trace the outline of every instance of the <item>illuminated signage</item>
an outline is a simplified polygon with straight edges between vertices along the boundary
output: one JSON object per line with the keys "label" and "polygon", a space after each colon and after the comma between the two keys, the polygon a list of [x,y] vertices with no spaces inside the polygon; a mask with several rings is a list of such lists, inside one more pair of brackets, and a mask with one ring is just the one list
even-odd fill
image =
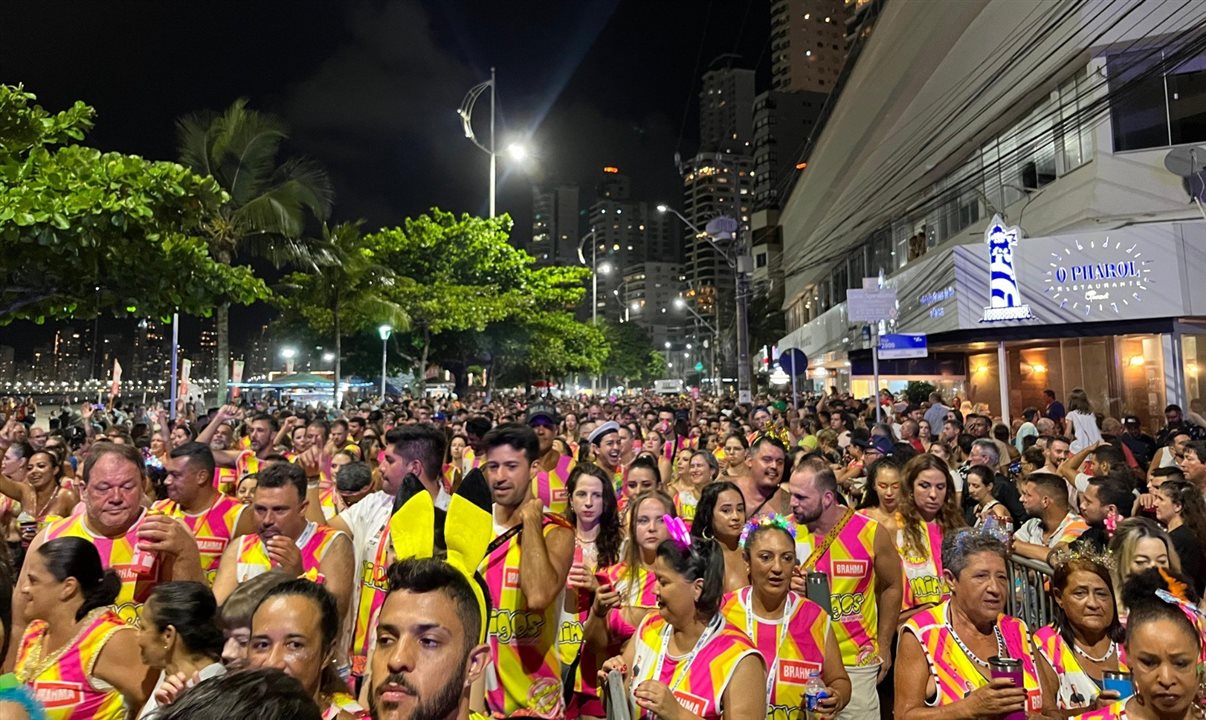
{"label": "illuminated signage", "polygon": [[619,172],[618,167],[612,166],[606,166],[603,168],[603,172],[609,174],[618,174]]}
{"label": "illuminated signage", "polygon": [[921,306],[929,308],[929,314],[931,318],[939,318],[945,316],[945,308],[940,304],[948,300],[954,298],[956,294],[955,288],[951,285],[946,288],[931,292],[924,293],[918,297],[918,301]]}
{"label": "illuminated signage", "polygon": [[[1069,247],[1051,253],[1052,263],[1046,279],[1047,287],[1045,292],[1063,308],[1088,315],[1095,309],[1102,313],[1108,308],[1118,315],[1129,304],[1140,302],[1149,285],[1148,278],[1151,260],[1143,258],[1136,242],[1130,241],[1128,248],[1120,241],[1113,241],[1107,236],[1099,246],[1096,240],[1088,241],[1087,246],[1079,240],[1075,241],[1075,251]],[[1085,259],[1083,255],[1092,253],[1092,261]]]}
{"label": "illuminated signage", "polygon": [[1033,319],[1030,306],[1022,302],[1013,254],[1020,235],[1020,228],[1016,226],[1006,227],[1000,215],[994,215],[985,233],[985,240],[989,250],[990,305],[984,309],[983,322],[992,322]]}

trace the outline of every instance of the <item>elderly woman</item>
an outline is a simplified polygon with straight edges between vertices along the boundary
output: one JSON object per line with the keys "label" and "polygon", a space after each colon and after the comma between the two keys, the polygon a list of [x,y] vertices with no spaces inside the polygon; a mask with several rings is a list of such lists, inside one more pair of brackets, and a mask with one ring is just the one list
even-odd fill
{"label": "elderly woman", "polygon": [[1117,693],[1110,691],[1102,692],[1103,673],[1128,670],[1121,656],[1121,642],[1124,631],[1118,617],[1107,558],[1073,553],[1062,549],[1051,555],[1054,571],[1051,582],[1051,591],[1056,604],[1056,615],[1053,623],[1036,631],[1034,636],[1045,706],[1052,715],[1057,710],[1060,716],[1069,717],[1094,709],[1117,699]]}
{"label": "elderly woman", "polygon": [[1127,657],[1135,659],[1131,669],[1134,694],[1128,698],[1117,700],[1107,706],[1080,716],[1089,720],[1115,720],[1147,718],[1159,718],[1163,720],[1188,720],[1203,716],[1198,696],[1203,679],[1202,637],[1206,633],[1201,616],[1194,607],[1198,600],[1186,577],[1161,569],[1153,569],[1134,576],[1123,590],[1123,596],[1131,610],[1126,629],[1125,647]]}
{"label": "elderly woman", "polygon": [[[969,720],[1002,716],[1016,712],[1038,713],[1042,706],[1042,696],[1029,632],[1022,620],[1003,614],[1006,595],[1009,590],[1005,546],[994,537],[970,530],[964,530],[944,536],[942,547],[943,575],[950,589],[950,599],[914,615],[903,625],[896,664],[896,687],[895,716],[901,720]],[[990,658],[1005,657],[1017,659],[1022,665],[1023,687],[1015,687],[1009,678],[991,678]]]}

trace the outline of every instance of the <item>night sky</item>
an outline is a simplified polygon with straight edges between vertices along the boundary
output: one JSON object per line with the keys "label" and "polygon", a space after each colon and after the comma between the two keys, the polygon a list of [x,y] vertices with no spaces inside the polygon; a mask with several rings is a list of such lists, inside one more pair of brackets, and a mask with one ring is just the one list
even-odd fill
{"label": "night sky", "polygon": [[[498,207],[514,217],[516,239],[530,235],[531,183],[564,182],[581,184],[586,203],[602,165],[615,165],[631,177],[636,198],[677,202],[682,191],[673,155],[696,150],[698,78],[720,54],[736,53],[740,67],[758,67],[759,91],[769,82],[768,0],[551,0],[511,2],[354,2],[47,2],[8,2],[0,11],[0,83],[23,83],[47,109],[58,110],[80,98],[98,109],[96,128],[86,141],[93,146],[161,159],[175,159],[175,118],[204,109],[221,110],[243,95],[253,108],[281,115],[293,132],[285,153],[313,157],[328,169],[336,190],[333,221],[365,219],[367,229],[394,225],[431,207],[482,214],[487,212],[488,157],[464,138],[455,111],[466,91],[498,68],[499,147],[526,138],[537,155],[531,166],[516,169],[500,156]],[[0,332],[0,342],[22,346],[47,332],[22,322]],[[264,308],[233,312],[232,343],[241,346],[238,330],[270,316]],[[488,97],[483,94],[474,117],[480,138],[488,133]]]}

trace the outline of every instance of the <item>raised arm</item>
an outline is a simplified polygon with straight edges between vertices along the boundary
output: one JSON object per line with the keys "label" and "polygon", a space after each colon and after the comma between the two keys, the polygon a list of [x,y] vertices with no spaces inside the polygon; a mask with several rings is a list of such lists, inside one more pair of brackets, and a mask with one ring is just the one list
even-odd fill
{"label": "raised arm", "polygon": [[523,528],[521,532],[520,586],[528,605],[528,609],[535,612],[542,612],[555,602],[565,585],[573,555],[574,540],[572,531],[562,527],[553,528],[548,535],[544,534],[542,502],[533,496],[527,500],[521,510]]}

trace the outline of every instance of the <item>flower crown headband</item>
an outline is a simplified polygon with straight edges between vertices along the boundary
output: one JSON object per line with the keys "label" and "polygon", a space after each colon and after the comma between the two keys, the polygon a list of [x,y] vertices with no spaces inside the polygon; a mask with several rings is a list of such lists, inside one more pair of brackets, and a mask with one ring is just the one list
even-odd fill
{"label": "flower crown headband", "polygon": [[790,536],[793,542],[797,539],[795,525],[784,516],[774,513],[770,513],[756,517],[745,524],[739,538],[739,547],[743,550],[747,549],[748,540],[757,530],[767,528],[774,528],[782,530]]}
{"label": "flower crown headband", "polygon": [[1106,553],[1097,552],[1090,548],[1082,546],[1078,546],[1074,548],[1062,547],[1052,552],[1047,562],[1056,570],[1074,560],[1084,560],[1104,568],[1111,572],[1116,569],[1117,563],[1113,556]]}

